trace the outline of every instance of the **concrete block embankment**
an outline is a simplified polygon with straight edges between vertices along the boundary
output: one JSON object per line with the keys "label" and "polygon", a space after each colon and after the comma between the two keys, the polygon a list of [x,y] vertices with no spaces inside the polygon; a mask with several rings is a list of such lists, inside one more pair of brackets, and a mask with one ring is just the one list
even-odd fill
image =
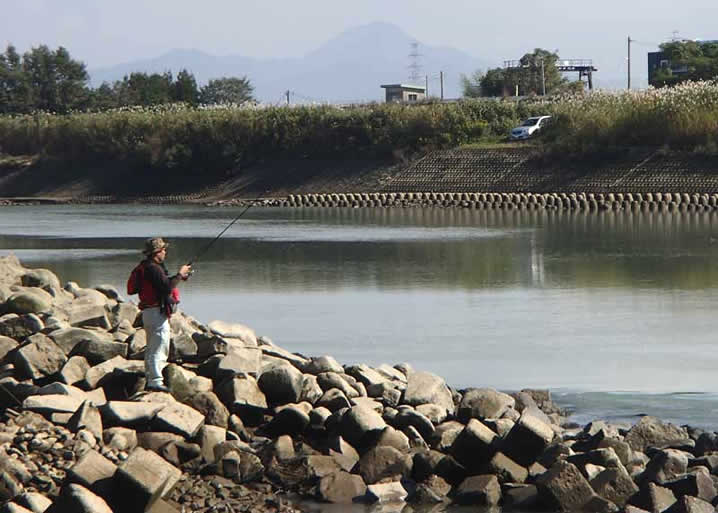
{"label": "concrete block embankment", "polygon": [[352,193],[289,195],[285,198],[264,200],[260,203],[266,206],[299,207],[338,207],[361,208],[386,207],[424,207],[513,210],[551,210],[595,212],[600,211],[691,212],[703,212],[716,210],[718,206],[718,194],[698,193],[644,192],[594,193],[589,192],[515,193],[473,192],[412,192],[390,193],[374,192],[372,193]]}

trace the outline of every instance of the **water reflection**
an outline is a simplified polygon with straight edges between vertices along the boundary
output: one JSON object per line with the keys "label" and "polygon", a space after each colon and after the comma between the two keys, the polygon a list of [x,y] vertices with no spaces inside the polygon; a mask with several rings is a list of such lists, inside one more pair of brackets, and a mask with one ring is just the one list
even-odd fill
{"label": "water reflection", "polygon": [[[713,350],[714,292],[718,277],[715,237],[716,214],[602,212],[598,214],[536,211],[414,209],[252,209],[197,261],[195,276],[183,287],[183,309],[204,322],[214,319],[243,322],[289,349],[310,355],[331,354],[343,363],[395,363],[404,361],[447,377],[454,386],[491,386],[508,389],[530,386],[591,390],[712,391],[718,358]],[[112,206],[8,207],[0,211],[0,251],[15,250],[28,265],[51,268],[65,281],[72,280],[85,285],[108,283],[122,289],[146,236],[167,236],[172,242],[168,259],[171,268],[191,259],[242,210],[233,208]]]}

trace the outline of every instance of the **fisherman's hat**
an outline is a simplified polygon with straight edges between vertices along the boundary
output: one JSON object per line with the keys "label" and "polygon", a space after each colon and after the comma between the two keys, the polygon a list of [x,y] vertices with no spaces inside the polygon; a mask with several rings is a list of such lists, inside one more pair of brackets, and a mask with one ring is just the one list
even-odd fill
{"label": "fisherman's hat", "polygon": [[162,238],[158,237],[150,238],[145,241],[145,246],[143,250],[143,253],[148,256],[153,255],[158,252],[169,247],[169,243],[165,242]]}

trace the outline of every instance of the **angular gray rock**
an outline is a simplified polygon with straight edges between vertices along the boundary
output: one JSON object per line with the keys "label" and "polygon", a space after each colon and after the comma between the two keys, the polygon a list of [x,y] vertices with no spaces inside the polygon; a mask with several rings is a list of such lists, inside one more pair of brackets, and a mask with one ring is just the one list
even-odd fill
{"label": "angular gray rock", "polygon": [[435,404],[443,408],[453,414],[454,410],[454,405],[451,392],[443,379],[429,372],[413,372],[408,377],[407,389],[404,392],[403,403],[415,406],[430,403]]}
{"label": "angular gray rock", "polygon": [[322,477],[319,482],[318,489],[318,495],[321,500],[331,503],[340,504],[351,504],[356,499],[365,495],[367,487],[360,476],[343,471],[338,471]]}
{"label": "angular gray rock", "polygon": [[390,482],[368,485],[365,497],[365,501],[371,503],[385,504],[386,503],[402,503],[408,495],[408,493],[401,483],[397,481]]}
{"label": "angular gray rock", "polygon": [[620,507],[624,506],[633,495],[639,491],[638,487],[631,478],[631,477],[623,467],[606,468],[590,481],[590,485],[597,494]]}
{"label": "angular gray rock", "polygon": [[344,371],[343,367],[331,356],[322,356],[310,358],[304,370],[305,373],[316,375],[326,372],[343,373]]}
{"label": "angular gray rock", "polygon": [[688,434],[686,430],[669,423],[664,423],[655,417],[645,416],[629,430],[624,440],[630,445],[631,449],[644,452],[649,447],[663,448],[675,443],[682,443],[689,439]]}
{"label": "angular gray rock", "polygon": [[471,418],[475,418],[480,420],[489,419],[499,419],[509,409],[514,407],[516,403],[515,399],[507,394],[499,392],[492,388],[472,388],[465,392],[458,407],[457,414],[459,420],[465,423]]}
{"label": "angular gray rock", "polygon": [[0,336],[8,337],[17,341],[21,341],[30,336],[41,331],[44,328],[42,320],[37,315],[33,314],[20,315],[13,313],[0,316]]}
{"label": "angular gray rock", "polygon": [[453,457],[460,463],[468,468],[477,469],[489,462],[493,456],[496,449],[497,435],[477,419],[471,419],[455,440],[451,447],[450,451]]}
{"label": "angular gray rock", "polygon": [[407,477],[411,476],[412,458],[409,454],[403,453],[392,447],[384,446],[378,446],[371,449],[364,454],[359,461],[359,472],[364,481],[367,485],[375,484],[385,478],[399,475],[403,477]]}
{"label": "angular gray rock", "polygon": [[554,508],[564,511],[579,511],[595,496],[594,491],[576,466],[560,459],[546,472],[535,481],[542,503],[547,507]]}
{"label": "angular gray rock", "polygon": [[128,458],[119,465],[113,480],[116,491],[117,501],[123,511],[144,511],[150,508],[155,502],[161,498],[174,486],[181,476],[181,471],[153,452],[137,447],[130,453]]}
{"label": "angular gray rock", "polygon": [[69,324],[74,327],[96,327],[105,330],[109,330],[111,326],[104,306],[94,304],[90,305],[80,305],[74,304],[69,311]]}
{"label": "angular gray rock", "polygon": [[50,338],[40,333],[28,337],[27,343],[19,348],[15,354],[15,366],[23,375],[32,379],[38,379],[49,376],[58,372],[63,366],[67,360],[66,356],[60,348]]}
{"label": "angular gray rock", "polygon": [[498,505],[501,499],[501,488],[498,479],[493,475],[479,475],[471,476],[462,481],[454,493],[453,498],[454,502],[460,505],[470,505],[493,506]]}
{"label": "angular gray rock", "polygon": [[503,450],[505,454],[518,463],[523,466],[528,466],[537,460],[538,458],[549,445],[554,437],[554,432],[552,428],[528,412],[523,413],[506,437],[503,444]]}
{"label": "angular gray rock", "polygon": [[117,426],[131,428],[147,428],[152,420],[158,412],[162,410],[166,405],[157,403],[125,401],[109,401],[99,409],[102,417],[103,423],[109,427]]}
{"label": "angular gray rock", "polygon": [[113,513],[113,511],[104,499],[82,486],[77,484],[70,484],[63,487],[61,495],[46,511],[46,513],[64,513],[68,512],[79,513]]}
{"label": "angular gray rock", "polygon": [[640,491],[629,500],[629,504],[653,513],[660,513],[666,510],[676,502],[676,498],[672,491],[654,483],[649,483],[641,487]]}
{"label": "angular gray rock", "polygon": [[48,336],[63,350],[66,355],[70,355],[75,346],[81,342],[86,341],[91,341],[99,343],[104,342],[110,342],[111,338],[106,332],[92,329],[87,329],[72,327],[68,328],[62,328],[51,332]]}
{"label": "angular gray rock", "polygon": [[186,439],[190,439],[194,437],[203,425],[205,420],[204,415],[193,408],[187,405],[180,403],[172,403],[166,405],[155,414],[151,422],[151,428],[156,431],[160,431],[174,433],[178,434]]}

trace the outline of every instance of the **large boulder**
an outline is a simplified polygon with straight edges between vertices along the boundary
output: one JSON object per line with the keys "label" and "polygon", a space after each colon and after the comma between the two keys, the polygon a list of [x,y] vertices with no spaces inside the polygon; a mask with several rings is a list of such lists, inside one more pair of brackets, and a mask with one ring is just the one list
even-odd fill
{"label": "large boulder", "polygon": [[536,417],[529,411],[525,411],[507,435],[503,444],[503,452],[512,459],[518,463],[526,467],[534,463],[552,441],[554,437],[554,432],[550,425],[546,424]]}
{"label": "large boulder", "polygon": [[546,472],[537,479],[536,483],[539,494],[543,503],[548,507],[563,511],[579,511],[593,498],[595,494],[589,483],[584,477],[576,466],[563,460],[559,460]]}
{"label": "large boulder", "polygon": [[81,485],[75,484],[64,486],[60,495],[46,511],[46,513],[64,513],[68,512],[79,513],[113,513],[113,511],[104,499]]}
{"label": "large boulder", "polygon": [[437,405],[452,413],[455,409],[451,392],[443,379],[429,372],[414,372],[408,375],[407,389],[404,392],[403,403],[415,406],[429,403]]}
{"label": "large boulder", "polygon": [[66,355],[70,355],[76,345],[82,342],[89,341],[97,343],[109,342],[112,340],[110,335],[107,332],[96,330],[71,327],[69,328],[59,329],[51,332],[48,336],[55,341],[58,346],[62,348]]}
{"label": "large boulder", "polygon": [[37,268],[39,269],[34,269],[28,270],[22,275],[21,280],[22,285],[26,287],[34,287],[42,289],[54,296],[56,296],[62,289],[60,282],[56,275],[50,270]]}
{"label": "large boulder", "polygon": [[467,478],[459,485],[454,494],[453,498],[455,503],[463,505],[497,506],[501,499],[501,488],[498,479],[493,475],[475,475]]}
{"label": "large boulder", "polygon": [[377,446],[366,452],[361,458],[359,462],[359,471],[363,479],[366,484],[374,484],[385,478],[399,475],[403,477],[408,477],[411,475],[412,461],[412,457],[397,450],[392,447],[384,446]]}
{"label": "large boulder", "polygon": [[647,448],[651,447],[662,448],[677,444],[682,444],[689,440],[689,435],[685,429],[669,423],[664,423],[655,417],[645,416],[629,430],[624,440],[629,444],[632,450],[644,452]]}
{"label": "large boulder", "polygon": [[252,376],[237,376],[219,385],[216,393],[231,413],[236,413],[244,420],[251,423],[259,421],[267,408],[267,401],[265,396],[259,387],[256,380]]}
{"label": "large boulder", "polygon": [[31,313],[38,314],[51,311],[53,298],[50,294],[40,289],[25,289],[21,291],[13,294],[5,301],[5,309],[7,313],[23,314],[27,314]]}
{"label": "large boulder", "polygon": [[0,335],[0,362],[2,362],[9,353],[18,347],[19,344],[13,339],[9,337]]}
{"label": "large boulder", "polygon": [[451,453],[456,460],[466,467],[473,469],[477,469],[490,461],[496,450],[496,443],[499,437],[495,433],[477,419],[471,419],[455,440],[451,447]]}
{"label": "large boulder", "polygon": [[255,333],[251,328],[239,323],[228,323],[217,320],[209,322],[208,327],[211,332],[221,337],[228,338],[238,339],[248,346],[257,346],[257,338]]}
{"label": "large boulder", "polygon": [[258,380],[258,384],[270,404],[276,405],[299,402],[303,388],[304,380],[303,374],[293,366],[284,364],[271,367],[263,372]]}
{"label": "large boulder", "polygon": [[32,379],[38,379],[52,375],[61,370],[67,359],[63,351],[49,338],[41,333],[37,333],[26,340],[26,344],[19,348],[15,355],[15,366],[23,375]]}
{"label": "large boulder", "polygon": [[377,436],[386,428],[386,423],[382,417],[376,412],[363,406],[354,406],[341,417],[340,430],[341,436],[355,448],[359,448],[373,436]]}
{"label": "large boulder", "polygon": [[462,399],[458,407],[458,418],[463,422],[467,422],[471,418],[476,418],[480,420],[489,419],[499,419],[508,410],[514,407],[516,402],[514,398],[507,394],[499,392],[491,388],[468,389],[463,395]]}
{"label": "large boulder", "polygon": [[343,471],[338,471],[322,477],[319,482],[318,489],[318,495],[321,500],[331,503],[344,504],[352,504],[357,497],[362,497],[366,492],[366,485],[360,476]]}
{"label": "large boulder", "polygon": [[37,315],[33,314],[20,315],[13,313],[0,316],[0,336],[8,337],[17,341],[21,341],[30,336],[41,331],[44,327],[42,320]]}
{"label": "large boulder", "polygon": [[163,497],[177,482],[181,476],[181,471],[153,452],[137,447],[132,452],[126,460],[120,464],[114,478],[114,482],[116,489],[117,501],[121,507],[120,511],[147,511],[155,502]]}

